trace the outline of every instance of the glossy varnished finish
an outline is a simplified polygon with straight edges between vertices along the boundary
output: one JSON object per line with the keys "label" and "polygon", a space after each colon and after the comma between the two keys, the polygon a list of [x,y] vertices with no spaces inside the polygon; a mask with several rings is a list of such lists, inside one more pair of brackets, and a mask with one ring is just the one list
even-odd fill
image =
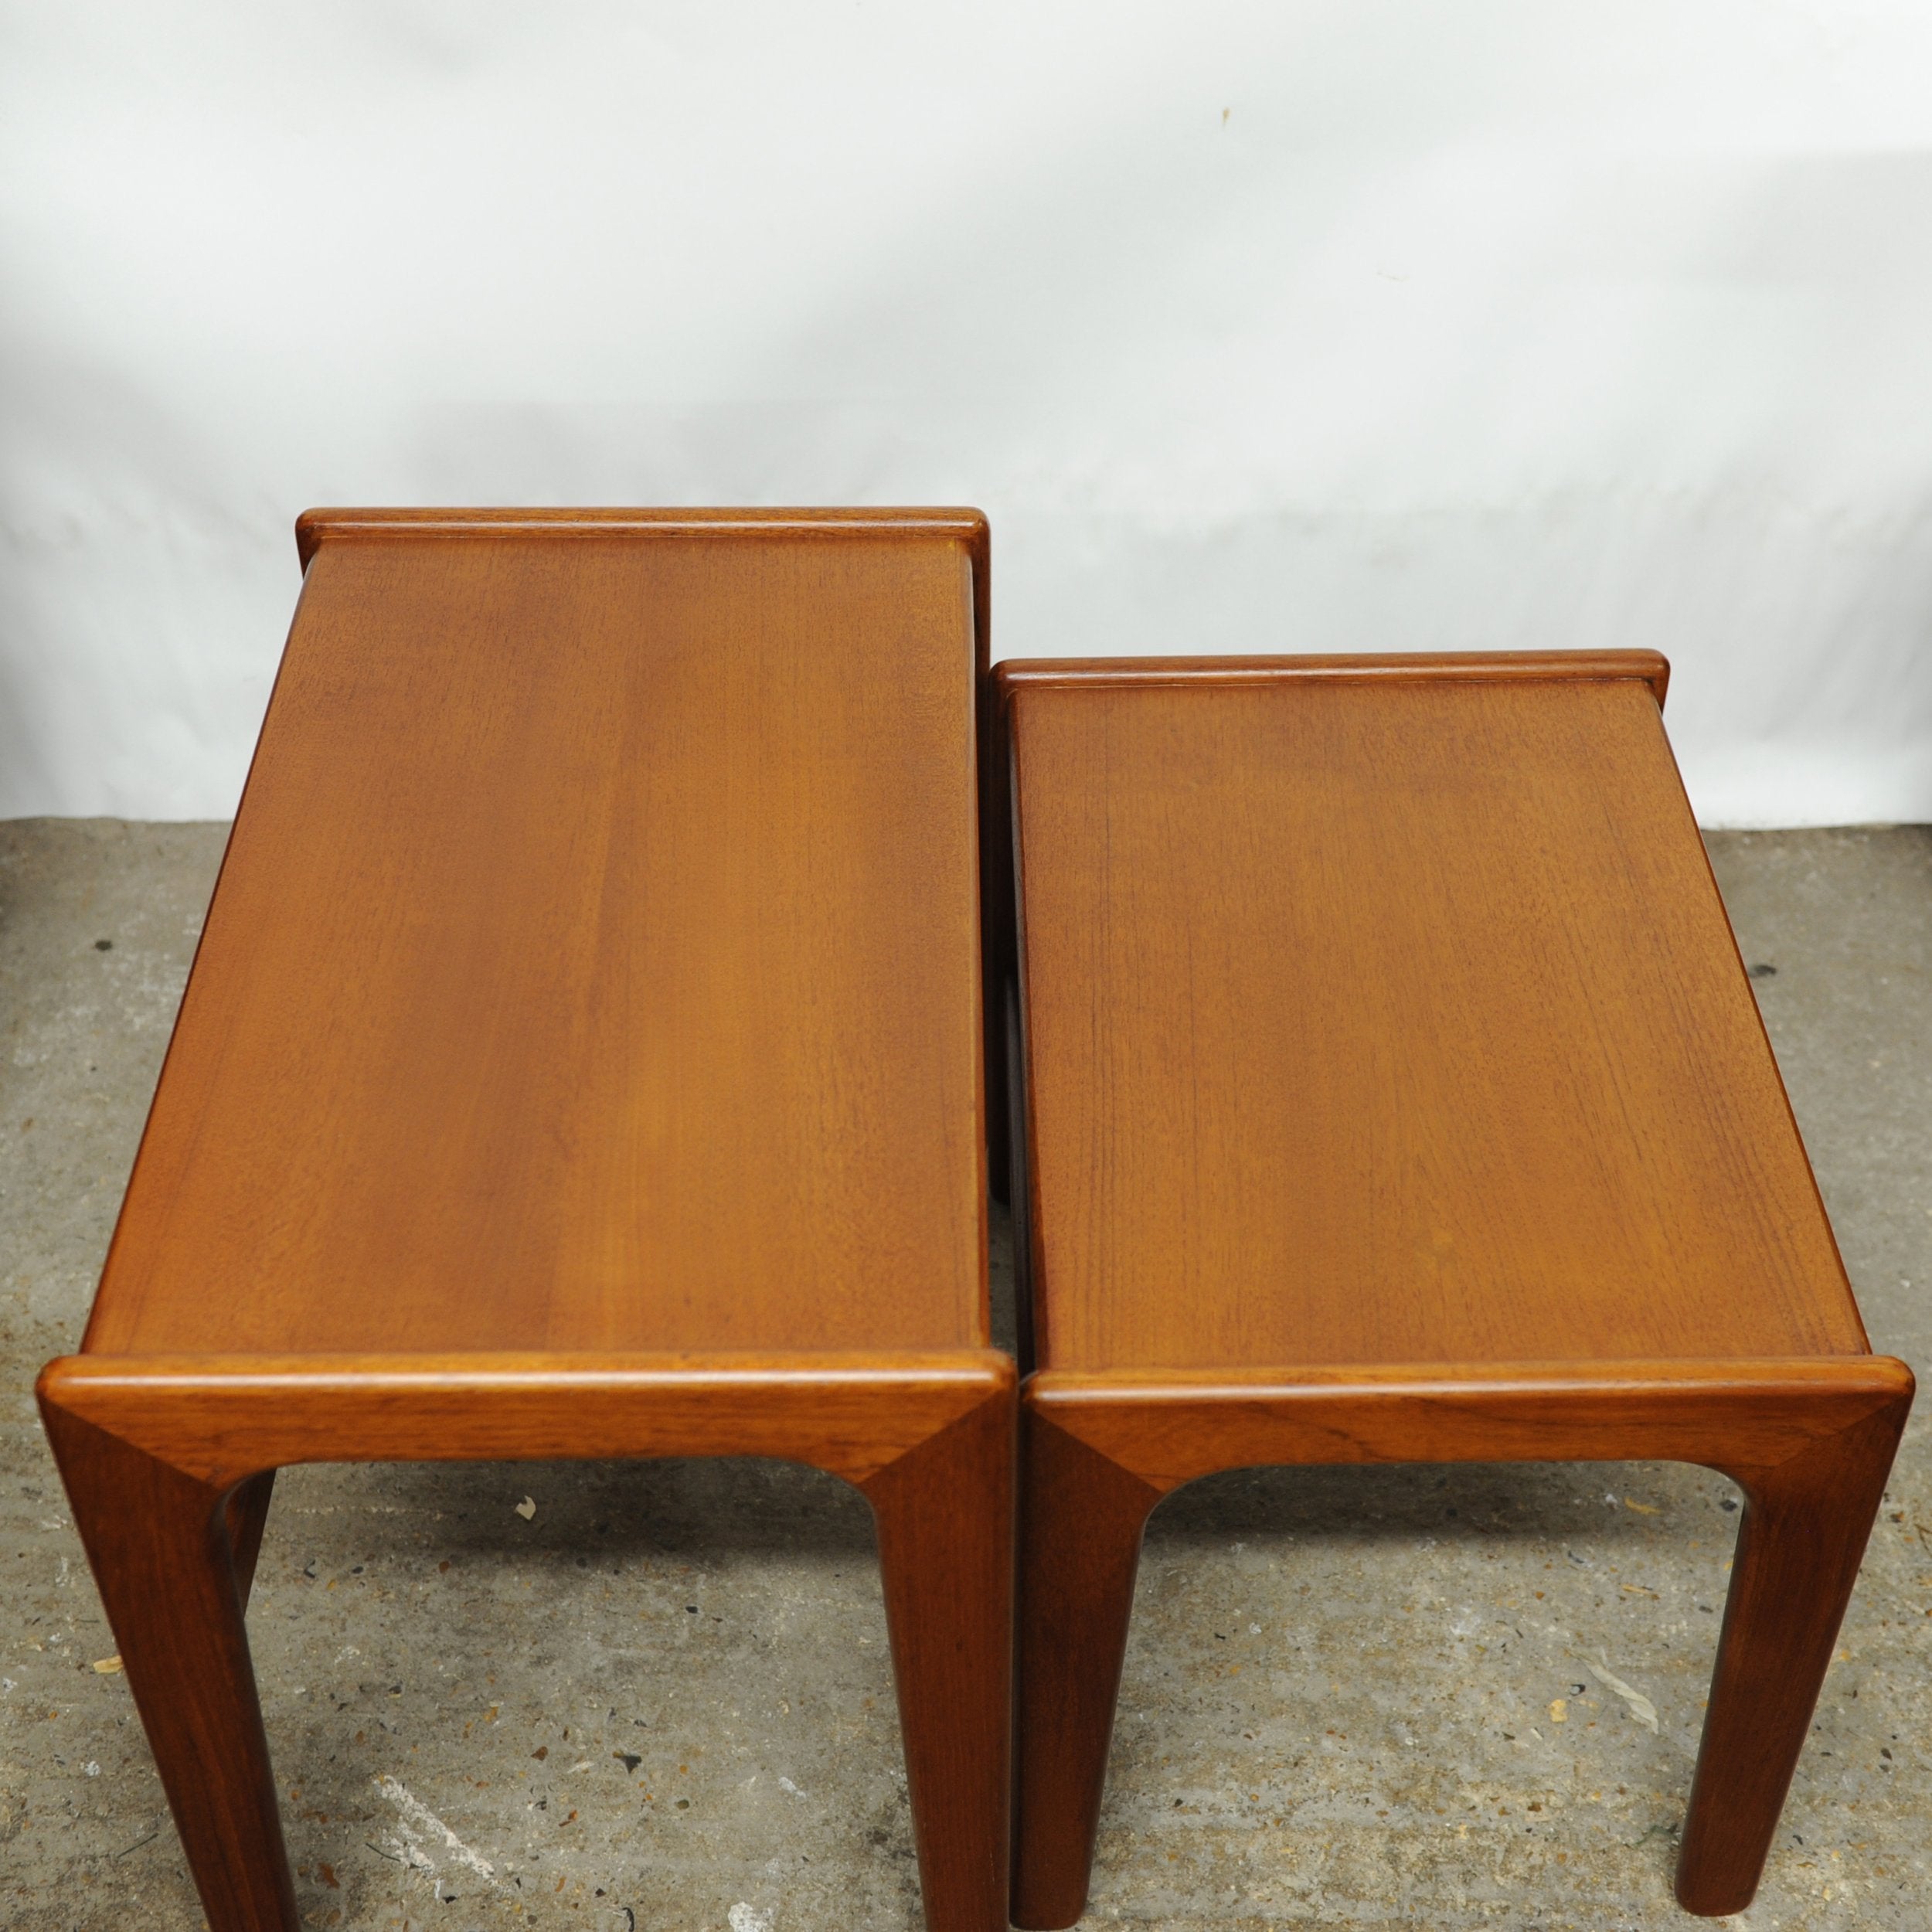
{"label": "glossy varnished finish", "polygon": [[350,522],[319,541],[86,1341],[99,1352],[925,1348],[985,1343],[971,549],[952,526],[711,527],[490,526],[487,538]]}
{"label": "glossy varnished finish", "polygon": [[1024,869],[1032,1173],[1043,1279],[1039,1359],[1053,1368],[1705,1355],[1718,1348],[1799,1355],[1863,1350],[1866,1340],[1645,679],[1346,680],[1304,674],[1247,683],[1017,684],[1015,706]]}
{"label": "glossy varnished finish", "polygon": [[329,512],[302,519],[304,591],[82,1352],[43,1373],[41,1406],[213,1932],[294,1932],[296,1923],[243,1616],[276,1467],[310,1461],[756,1454],[812,1462],[859,1485],[876,1514],[927,1922],[940,1932],[985,1932],[1005,1923],[1015,1406],[1013,1366],[987,1346],[975,713],[984,704],[985,526],[973,512]]}
{"label": "glossy varnished finish", "polygon": [[1029,1927],[1070,1925],[1083,1907],[1141,1525],[1161,1494],[1213,1470],[1267,1462],[1680,1458],[1725,1469],[1745,1487],[1748,1505],[1678,1878],[1680,1900],[1704,1913],[1740,1910],[1753,1890],[1912,1393],[1910,1371],[1869,1350],[1660,725],[1665,665],[1649,653],[1004,665],[998,673],[1018,832],[1019,1128],[1035,1374],[1026,1391],[1015,1919]]}
{"label": "glossy varnished finish", "polygon": [[859,1485],[989,1400],[1014,1379],[1009,1358],[989,1349],[923,1355],[827,1352],[794,1355],[391,1355],[70,1357],[49,1366],[40,1383],[47,1403],[220,1491],[253,1472],[308,1461],[642,1458],[671,1455],[766,1455],[807,1461]]}
{"label": "glossy varnished finish", "polygon": [[303,1461],[767,1455],[811,1463],[852,1481],[867,1496],[876,1519],[927,1920],[938,1932],[988,1932],[1006,1920],[1015,1373],[1009,1358],[988,1349],[921,1358],[827,1354],[790,1357],[66,1358],[43,1372],[39,1395],[48,1431],[213,1932],[294,1932],[295,1912],[243,1617],[275,1468]]}

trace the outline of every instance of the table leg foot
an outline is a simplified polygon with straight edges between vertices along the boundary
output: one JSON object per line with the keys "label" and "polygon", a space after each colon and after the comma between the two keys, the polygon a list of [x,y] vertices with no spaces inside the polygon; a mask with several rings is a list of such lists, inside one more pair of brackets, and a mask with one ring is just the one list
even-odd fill
{"label": "table leg foot", "polygon": [[1084,1910],[1143,1529],[1160,1492],[1059,1428],[1036,1409],[1023,1409],[1015,1852],[1011,1910],[1015,1924],[1031,1929],[1073,1926]]}
{"label": "table leg foot", "polygon": [[298,1932],[299,1923],[243,1621],[243,1599],[268,1505],[270,1478],[253,1477],[226,1495],[49,1403],[43,1406],[49,1436],[212,1932]]}
{"label": "table leg foot", "polygon": [[931,1932],[1005,1932],[1010,1781],[1015,1410],[1011,1385],[893,1463],[862,1485],[875,1512],[927,1925]]}
{"label": "table leg foot", "polygon": [[1730,1469],[1747,1495],[1677,1873],[1676,1896],[1688,1912],[1717,1917],[1743,1910],[1753,1897],[1825,1674],[1909,1406],[1909,1397],[1881,1409],[1774,1468]]}

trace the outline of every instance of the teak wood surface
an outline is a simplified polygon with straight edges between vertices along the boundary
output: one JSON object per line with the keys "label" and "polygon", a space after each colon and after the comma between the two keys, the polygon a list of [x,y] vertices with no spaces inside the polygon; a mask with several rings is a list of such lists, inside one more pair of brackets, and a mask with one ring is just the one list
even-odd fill
{"label": "teak wood surface", "polygon": [[304,588],[82,1350],[43,1372],[42,1410],[214,1932],[294,1932],[298,1923],[242,1615],[277,1467],[311,1461],[757,1454],[815,1463],[861,1487],[876,1514],[927,1922],[940,1932],[983,1932],[1005,1924],[1015,1370],[988,1345],[975,714],[984,702],[985,524],[975,512],[317,512],[299,525]]}
{"label": "teak wood surface", "polygon": [[1647,1458],[1707,1463],[1738,1479],[1748,1498],[1677,1879],[1680,1901],[1699,1913],[1735,1912],[1753,1895],[1913,1392],[1909,1369],[1870,1350],[1662,729],[1665,662],[1635,653],[1006,663],[995,675],[1010,767],[1018,897],[1011,974],[1015,1202],[1026,1300],[1015,1921],[1066,1927],[1083,1909],[1142,1525],[1162,1494],[1210,1471],[1260,1463]]}

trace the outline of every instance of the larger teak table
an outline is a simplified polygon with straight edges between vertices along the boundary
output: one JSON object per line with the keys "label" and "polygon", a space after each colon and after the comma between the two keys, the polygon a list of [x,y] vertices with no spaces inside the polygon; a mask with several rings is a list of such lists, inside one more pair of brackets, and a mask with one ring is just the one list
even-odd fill
{"label": "larger teak table", "polygon": [[1752,1897],[1910,1399],[1909,1370],[1870,1352],[1660,721],[1663,661],[1633,655],[1002,665],[998,674],[1011,736],[1020,917],[1021,1212],[1036,1369],[1024,1387],[1016,1920],[1063,1927],[1083,1909],[1142,1522],[1163,1492],[1209,1471],[1253,1464],[1645,1458],[1708,1464],[1735,1478],[1748,1497],[1678,1872],[1679,1898],[1693,1912],[1733,1912]]}
{"label": "larger teak table", "polygon": [[298,1923],[243,1614],[275,1468],[315,1461],[756,1454],[811,1462],[861,1486],[876,1512],[927,1923],[944,1932],[1005,1925],[1014,1374],[988,1345],[975,811],[975,679],[984,662],[985,523],[971,512],[832,513],[316,513],[302,520],[303,594],[82,1351],[44,1372],[43,1415],[213,1932],[296,1932]]}

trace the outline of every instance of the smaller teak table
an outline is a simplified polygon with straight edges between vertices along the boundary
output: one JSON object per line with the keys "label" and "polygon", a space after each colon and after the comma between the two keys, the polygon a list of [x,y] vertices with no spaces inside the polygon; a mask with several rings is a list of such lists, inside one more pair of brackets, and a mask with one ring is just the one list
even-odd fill
{"label": "smaller teak table", "polygon": [[1706,1464],[1735,1478],[1747,1497],[1677,1876],[1680,1902],[1700,1914],[1736,1912],[1753,1896],[1910,1400],[1910,1372],[1870,1352],[1661,723],[1665,662],[1649,654],[1005,663],[995,673],[1011,747],[1019,912],[1015,1201],[1036,1369],[1024,1386],[1015,1921],[1066,1927],[1083,1909],[1143,1522],[1162,1494],[1209,1471],[1260,1464],[1653,1458]]}
{"label": "smaller teak table", "polygon": [[989,1346],[985,1264],[975,722],[985,660],[986,526],[976,512],[312,512],[298,527],[306,576],[301,602],[82,1350],[43,1372],[44,1419],[213,1932],[298,1932],[243,1615],[276,1468],[324,1461],[764,1455],[813,1463],[860,1486],[875,1511],[926,1915],[935,1932],[995,1932],[1006,1924],[1014,1366]]}

